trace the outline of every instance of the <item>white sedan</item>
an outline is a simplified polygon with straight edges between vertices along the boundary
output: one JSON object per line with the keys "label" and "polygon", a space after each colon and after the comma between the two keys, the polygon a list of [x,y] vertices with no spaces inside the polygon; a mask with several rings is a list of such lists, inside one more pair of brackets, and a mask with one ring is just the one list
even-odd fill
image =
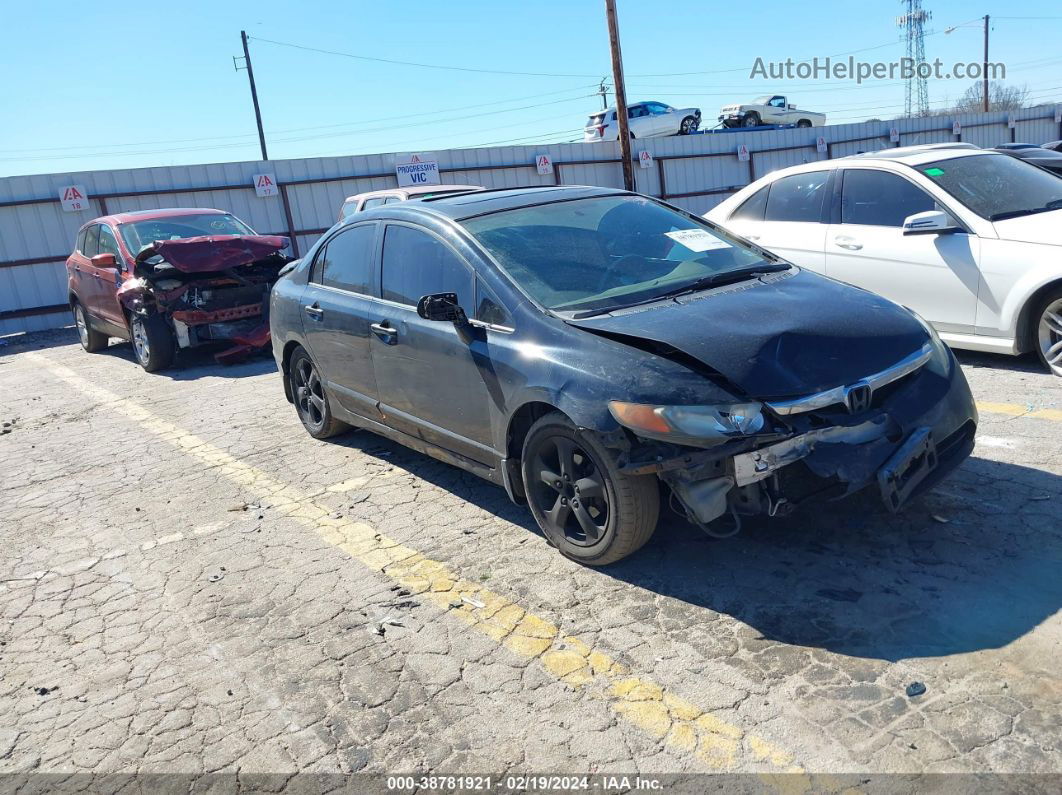
{"label": "white sedan", "polygon": [[892,149],[778,170],[749,185],[711,210],[706,217],[796,264],[877,293],[912,309],[930,322],[951,347],[1010,354],[1034,350],[1053,373],[1062,376],[1062,178],[1006,154],[980,150],[925,146]]}
{"label": "white sedan", "polygon": [[[628,114],[629,131],[632,138],[644,138],[692,134],[697,131],[701,120],[701,111],[697,108],[678,109],[660,102],[649,101],[629,104],[627,108]],[[590,115],[584,130],[584,142],[617,141],[619,136],[616,108],[612,107]]]}

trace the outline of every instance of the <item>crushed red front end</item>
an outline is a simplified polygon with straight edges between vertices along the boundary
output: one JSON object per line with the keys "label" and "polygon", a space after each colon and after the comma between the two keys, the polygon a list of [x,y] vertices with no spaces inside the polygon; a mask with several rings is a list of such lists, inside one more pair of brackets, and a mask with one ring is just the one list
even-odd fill
{"label": "crushed red front end", "polygon": [[219,235],[156,241],[143,248],[137,255],[132,279],[127,280],[119,290],[120,301],[134,313],[161,315],[173,329],[178,348],[194,347],[205,343],[223,341],[232,343],[232,347],[216,355],[219,362],[231,364],[269,345],[268,309],[269,293],[282,268],[291,259],[280,253],[290,245],[287,237],[258,235]]}

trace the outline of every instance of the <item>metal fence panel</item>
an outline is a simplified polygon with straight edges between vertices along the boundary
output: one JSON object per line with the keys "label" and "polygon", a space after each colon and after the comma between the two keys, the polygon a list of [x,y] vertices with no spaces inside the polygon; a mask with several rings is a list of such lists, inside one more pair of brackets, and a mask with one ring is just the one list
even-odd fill
{"label": "metal fence panel", "polygon": [[[321,233],[335,223],[341,201],[350,194],[396,186],[394,166],[399,153],[260,161],[38,175],[0,178],[0,335],[67,324],[65,260],[80,224],[106,212],[179,206],[214,207],[231,211],[260,232],[292,236],[295,251],[304,254]],[[898,129],[902,145],[964,140],[987,148],[1012,139],[1039,143],[1062,138],[1062,125],[1054,121],[1053,105],[1017,111],[1015,129],[1008,128],[1008,113],[970,114],[903,119],[813,128],[697,135],[634,141],[634,154],[646,149],[656,159],[650,169],[635,168],[637,190],[662,196],[696,213],[705,213],[749,180],[786,166],[897,146],[889,140],[890,127]],[[442,182],[484,185],[493,188],[561,184],[622,185],[618,142],[588,145],[582,143],[479,148],[420,153],[424,159],[438,159]],[[84,185],[90,197],[89,208],[79,214],[61,211],[59,188],[72,184]],[[253,189],[253,174],[272,173],[283,188],[278,196],[258,199]],[[534,162],[537,154],[549,154],[555,173],[538,175]],[[740,162],[736,152],[741,144],[749,148],[750,162]],[[817,152],[816,139],[821,135],[828,144],[828,154]],[[960,136],[953,135],[952,121],[960,121]]]}

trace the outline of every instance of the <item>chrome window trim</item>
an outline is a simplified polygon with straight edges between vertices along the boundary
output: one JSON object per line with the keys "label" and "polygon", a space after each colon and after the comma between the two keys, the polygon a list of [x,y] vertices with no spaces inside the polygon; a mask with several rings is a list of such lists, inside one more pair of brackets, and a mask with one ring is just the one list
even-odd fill
{"label": "chrome window trim", "polygon": [[847,405],[847,397],[853,390],[867,386],[873,391],[902,378],[923,367],[933,357],[933,347],[928,341],[918,350],[886,369],[866,377],[850,385],[845,385],[791,400],[765,403],[771,410],[780,415],[790,415],[812,411],[836,404]]}

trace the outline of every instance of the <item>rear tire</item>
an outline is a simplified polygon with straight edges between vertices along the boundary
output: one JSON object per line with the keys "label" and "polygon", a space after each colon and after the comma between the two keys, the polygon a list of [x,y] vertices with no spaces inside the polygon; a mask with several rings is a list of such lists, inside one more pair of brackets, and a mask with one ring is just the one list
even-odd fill
{"label": "rear tire", "polygon": [[308,433],[315,439],[325,439],[347,431],[350,426],[334,417],[330,408],[330,403],[323,379],[306,350],[300,347],[295,350],[290,358],[287,377],[298,415]]}
{"label": "rear tire", "polygon": [[109,335],[95,330],[92,326],[90,318],[78,301],[72,305],[75,326],[78,332],[80,342],[85,351],[91,353],[97,352],[106,348],[109,342]]}
{"label": "rear tire", "polygon": [[654,533],[659,516],[659,483],[653,475],[632,476],[622,473],[613,462],[613,455],[590,434],[582,434],[564,414],[554,412],[539,419],[529,430],[523,446],[521,469],[525,493],[536,521],[548,539],[565,557],[586,565],[601,566],[616,562],[641,548]]}
{"label": "rear tire", "polygon": [[798,121],[796,126],[799,128],[808,128],[812,127],[812,123],[806,119],[802,119]]}
{"label": "rear tire", "polygon": [[1033,330],[1033,338],[1034,346],[1043,365],[1056,376],[1062,376],[1062,289],[1056,289],[1048,294],[1039,305],[1034,316],[1035,326]]}
{"label": "rear tire", "polygon": [[150,372],[162,371],[173,363],[176,343],[174,335],[168,324],[159,314],[150,315],[134,315],[130,324],[131,340],[136,358],[145,371]]}

